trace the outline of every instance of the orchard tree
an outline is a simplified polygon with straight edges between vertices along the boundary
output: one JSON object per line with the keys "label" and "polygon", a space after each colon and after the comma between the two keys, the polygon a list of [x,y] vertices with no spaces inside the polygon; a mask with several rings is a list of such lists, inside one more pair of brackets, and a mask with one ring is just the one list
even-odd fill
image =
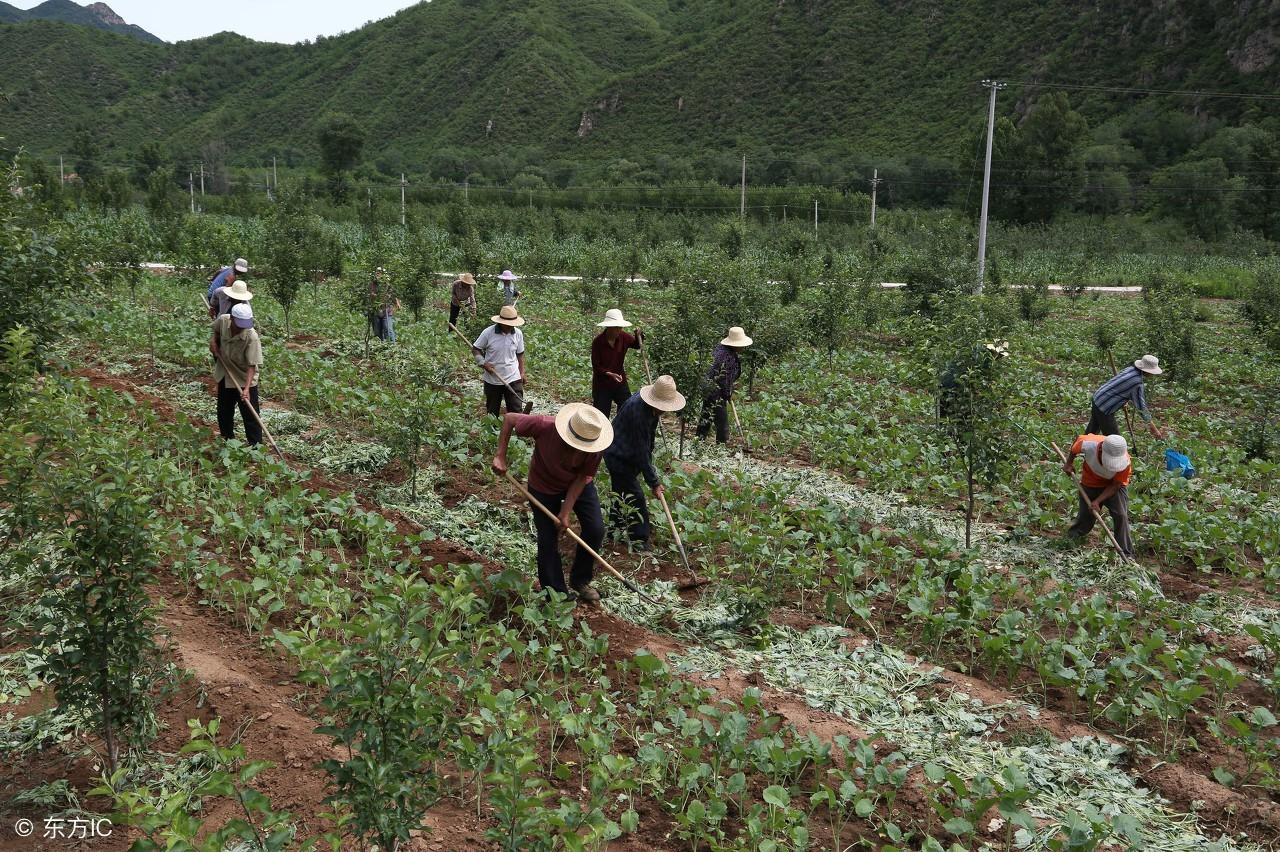
{"label": "orchard tree", "polygon": [[344,114],[332,114],[322,122],[317,137],[321,158],[321,170],[329,180],[329,188],[336,201],[344,201],[349,190],[346,176],[358,162],[364,143],[364,133],[354,119]]}
{"label": "orchard tree", "polygon": [[302,196],[294,191],[281,193],[267,229],[268,236],[267,253],[271,274],[266,283],[268,291],[280,304],[284,313],[286,338],[291,334],[291,312],[303,283],[307,280],[315,263],[315,248],[321,244]]}

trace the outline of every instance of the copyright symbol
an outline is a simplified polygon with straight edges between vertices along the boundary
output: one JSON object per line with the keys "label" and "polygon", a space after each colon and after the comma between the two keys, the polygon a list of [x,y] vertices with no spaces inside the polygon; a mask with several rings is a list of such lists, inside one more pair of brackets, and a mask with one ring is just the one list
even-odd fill
{"label": "copyright symbol", "polygon": [[28,837],[33,833],[34,829],[33,823],[28,819],[23,818],[16,821],[14,828],[16,834],[20,837]]}

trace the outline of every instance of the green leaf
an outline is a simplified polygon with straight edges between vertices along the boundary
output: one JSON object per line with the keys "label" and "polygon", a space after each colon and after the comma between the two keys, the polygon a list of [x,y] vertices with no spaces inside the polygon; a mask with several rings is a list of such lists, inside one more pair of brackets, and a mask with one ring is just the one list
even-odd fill
{"label": "green leaf", "polygon": [[789,806],[791,798],[788,790],[778,785],[771,785],[763,790],[763,797],[764,801],[776,807],[785,808]]}

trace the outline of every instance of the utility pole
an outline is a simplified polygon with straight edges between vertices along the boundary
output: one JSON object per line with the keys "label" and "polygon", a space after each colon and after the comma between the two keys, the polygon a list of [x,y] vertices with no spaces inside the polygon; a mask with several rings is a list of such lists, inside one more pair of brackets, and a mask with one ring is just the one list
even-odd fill
{"label": "utility pole", "polygon": [[400,185],[401,191],[401,225],[404,226],[406,221],[405,206],[406,180],[405,175],[406,174],[402,173]]}
{"label": "utility pole", "polygon": [[783,204],[783,223],[785,224],[787,221],[787,205]]}
{"label": "utility pole", "polygon": [[270,172],[269,172],[264,169],[264,182],[266,193],[267,200],[273,200],[271,188]]}
{"label": "utility pole", "polygon": [[61,154],[59,157],[60,179],[61,184],[65,185],[66,181],[63,157]]}
{"label": "utility pole", "polygon": [[195,213],[194,188],[194,173],[189,171],[190,210],[193,215]]}
{"label": "utility pole", "polygon": [[877,200],[877,188],[880,181],[878,177],[878,168],[873,170],[873,177],[870,182],[872,191],[871,196],[871,208],[870,227],[874,230],[876,222]]}
{"label": "utility pole", "polygon": [[985,160],[979,229],[977,293],[982,293],[984,284],[990,181],[993,141],[997,91],[1006,87],[1004,83],[990,79],[982,81],[982,85],[990,90]]}
{"label": "utility pole", "polygon": [[741,168],[741,184],[740,207],[740,217],[745,218],[746,183],[746,157],[743,153]]}
{"label": "utility pole", "polygon": [[273,155],[272,172],[272,185],[278,190],[278,183],[277,158]]}
{"label": "utility pole", "polygon": [[818,233],[818,226],[819,218],[818,208],[819,202],[815,198],[814,203],[814,225],[815,237]]}
{"label": "utility pole", "polygon": [[200,181],[201,193],[202,199],[205,194],[204,171],[204,164],[202,160],[199,164],[200,170]]}

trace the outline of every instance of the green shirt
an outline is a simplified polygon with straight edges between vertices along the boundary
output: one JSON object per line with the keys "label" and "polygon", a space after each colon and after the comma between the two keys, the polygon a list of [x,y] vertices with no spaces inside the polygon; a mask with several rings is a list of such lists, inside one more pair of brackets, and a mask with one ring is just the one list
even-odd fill
{"label": "green shirt", "polygon": [[232,318],[228,313],[215,318],[212,325],[221,355],[220,361],[214,364],[214,381],[221,381],[226,378],[228,370],[232,378],[244,388],[249,367],[257,368],[254,375],[252,385],[256,387],[263,360],[261,343],[255,328],[245,329],[233,335]]}

